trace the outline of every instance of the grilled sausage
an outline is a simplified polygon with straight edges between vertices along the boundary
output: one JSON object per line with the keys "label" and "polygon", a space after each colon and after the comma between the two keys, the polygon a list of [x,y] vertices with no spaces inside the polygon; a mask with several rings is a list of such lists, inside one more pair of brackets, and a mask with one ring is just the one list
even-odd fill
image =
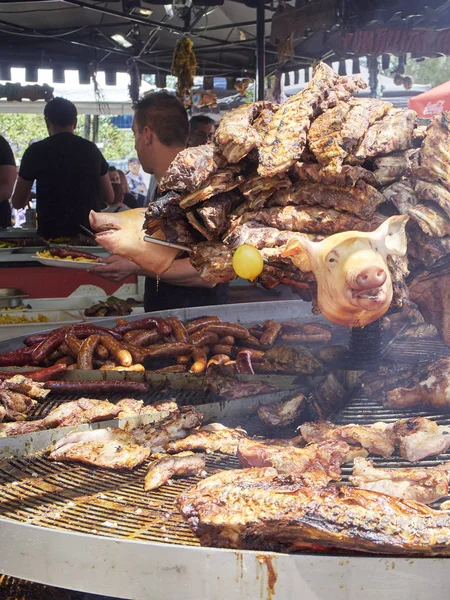
{"label": "grilled sausage", "polygon": [[232,346],[235,345],[235,338],[232,336],[226,336],[222,338],[221,338],[219,342],[222,345],[228,345]]}
{"label": "grilled sausage", "polygon": [[190,336],[197,331],[204,328],[213,323],[219,323],[221,318],[214,316],[205,316],[196,319],[190,322],[186,326],[186,330]]}
{"label": "grilled sausage", "polygon": [[247,339],[250,335],[248,330],[244,327],[236,324],[225,322],[219,323],[214,323],[210,325],[206,328],[206,331],[216,333],[220,337],[228,336],[232,336],[236,339]]}
{"label": "grilled sausage", "polygon": [[[93,363],[94,351],[96,347],[100,340],[100,335],[92,335],[87,338],[82,343],[79,351],[77,360],[78,368],[82,370],[93,370]],[[107,338],[112,340],[114,338]]]}
{"label": "grilled sausage", "polygon": [[223,354],[229,356],[231,356],[233,352],[234,346],[219,344],[217,344],[212,347],[212,351],[216,354]]}
{"label": "grilled sausage", "polygon": [[189,338],[189,342],[196,347],[200,347],[201,346],[219,344],[219,336],[215,333],[204,330],[200,330],[193,334]]}
{"label": "grilled sausage", "polygon": [[50,249],[50,253],[54,256],[62,258],[69,257],[68,256],[85,258],[99,262],[99,257],[91,253],[86,252],[74,249],[75,248],[59,248],[55,247]]}
{"label": "grilled sausage", "polygon": [[177,357],[176,362],[179,365],[187,365],[191,361],[191,357],[188,355],[182,355]]}
{"label": "grilled sausage", "polygon": [[269,348],[273,345],[281,330],[281,324],[276,322],[272,320],[268,320],[264,322],[264,331],[260,339],[260,344],[265,348]]}
{"label": "grilled sausage", "polygon": [[123,323],[118,324],[114,329],[114,331],[120,334],[123,334],[134,329],[157,329],[160,334],[164,336],[166,335],[170,335],[171,331],[170,327],[163,318],[157,317],[149,317],[133,321],[127,321]]}
{"label": "grilled sausage", "polygon": [[142,349],[144,353],[144,356],[151,358],[170,358],[185,355],[191,354],[193,348],[192,344],[183,342],[171,342],[173,343],[168,343],[150,346],[150,347]]}
{"label": "grilled sausage", "polygon": [[218,365],[224,364],[230,361],[230,357],[224,354],[215,354],[208,360],[207,364],[207,368],[214,364],[220,364]]}
{"label": "grilled sausage", "polygon": [[110,363],[100,367],[100,370],[119,371],[140,372],[145,371],[145,367],[141,364],[135,364],[128,367],[118,366]]}
{"label": "grilled sausage", "polygon": [[171,327],[172,333],[175,337],[175,341],[184,342],[188,342],[189,335],[184,325],[179,318],[175,317],[171,317],[167,319],[167,324]]}
{"label": "grilled sausage", "polygon": [[161,340],[162,338],[161,334],[156,330],[142,330],[139,334],[135,336],[132,342],[135,346],[141,347],[148,346],[156,342]]}
{"label": "grilled sausage", "polygon": [[[25,376],[33,381],[40,382],[44,382],[57,376],[65,372],[67,368],[65,364],[59,364],[47,368],[31,371],[21,371],[20,374]],[[8,379],[19,373],[16,372],[0,372],[0,379]]]}
{"label": "grilled sausage", "polygon": [[133,358],[130,352],[123,343],[116,340],[110,337],[106,336],[101,336],[100,341],[107,349],[111,356],[119,362],[120,366],[127,367],[131,366],[133,362]]}
{"label": "grilled sausage", "polygon": [[191,373],[200,374],[206,370],[207,366],[207,354],[204,349],[195,349],[193,352],[193,356],[194,362],[191,367],[190,370]]}
{"label": "grilled sausage", "polygon": [[65,335],[64,342],[67,346],[69,350],[71,355],[76,359],[77,359],[82,343],[73,333],[70,332]]}
{"label": "grilled sausage", "polygon": [[146,393],[149,389],[149,383],[124,380],[118,381],[58,381],[51,380],[45,383],[45,388],[60,393],[93,394],[121,392],[119,393],[127,392]]}

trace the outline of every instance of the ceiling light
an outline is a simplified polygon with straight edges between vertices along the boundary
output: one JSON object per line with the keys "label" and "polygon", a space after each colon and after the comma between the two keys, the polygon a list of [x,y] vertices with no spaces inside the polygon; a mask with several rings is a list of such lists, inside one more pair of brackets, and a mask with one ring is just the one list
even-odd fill
{"label": "ceiling light", "polygon": [[153,14],[153,11],[149,9],[141,8],[136,8],[131,12],[134,13],[140,14],[140,15],[149,17],[150,16]]}
{"label": "ceiling light", "polygon": [[116,42],[116,43],[125,48],[129,48],[133,46],[132,45],[123,35],[119,34],[115,34],[110,37]]}
{"label": "ceiling light", "polygon": [[239,39],[240,41],[244,41],[247,40],[247,37],[244,31],[243,30],[239,30]]}
{"label": "ceiling light", "polygon": [[166,4],[164,6],[167,17],[172,18],[174,17],[174,12],[172,4]]}

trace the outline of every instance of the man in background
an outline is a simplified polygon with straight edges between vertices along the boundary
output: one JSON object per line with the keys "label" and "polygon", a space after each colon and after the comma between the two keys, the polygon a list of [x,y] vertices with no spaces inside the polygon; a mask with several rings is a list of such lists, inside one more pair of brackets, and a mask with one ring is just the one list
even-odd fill
{"label": "man in background", "polygon": [[80,226],[89,227],[89,214],[91,210],[100,211],[102,201],[109,205],[113,200],[114,194],[108,173],[108,165],[96,145],[74,133],[77,122],[77,111],[74,103],[62,98],[55,98],[45,105],[44,116],[49,134],[48,138],[30,145],[24,153],[21,163],[17,183],[12,199],[13,208],[19,209],[26,206],[33,183],[36,180],[36,206],[38,225],[38,235],[48,239],[62,237],[75,237],[80,234]]}
{"label": "man in background", "polygon": [[189,124],[189,133],[188,146],[192,147],[200,145],[213,143],[216,125],[213,119],[205,115],[196,115],[191,118]]}
{"label": "man in background", "polygon": [[[184,307],[220,304],[227,302],[227,285],[213,285],[203,280],[187,258],[180,257],[173,262],[171,266],[158,280],[154,273],[143,270],[131,261],[116,255],[105,258],[104,263],[89,269],[92,273],[113,281],[118,282],[133,274],[146,276],[144,306],[146,311],[154,311]],[[185,148],[189,132],[188,118],[183,105],[174,95],[162,91],[146,95],[136,105],[132,128],[135,136],[135,147],[144,171],[154,175],[156,182],[159,182],[178,153]],[[152,252],[150,243],[148,252]]]}
{"label": "man in background", "polygon": [[17,174],[13,152],[7,140],[2,136],[0,136],[0,228],[11,227],[11,207],[9,201],[12,195]]}
{"label": "man in background", "polygon": [[147,192],[147,189],[142,174],[140,173],[141,165],[138,158],[133,157],[129,159],[128,164],[129,171],[126,176],[130,191],[135,197],[139,206],[141,207],[144,206],[144,203]]}

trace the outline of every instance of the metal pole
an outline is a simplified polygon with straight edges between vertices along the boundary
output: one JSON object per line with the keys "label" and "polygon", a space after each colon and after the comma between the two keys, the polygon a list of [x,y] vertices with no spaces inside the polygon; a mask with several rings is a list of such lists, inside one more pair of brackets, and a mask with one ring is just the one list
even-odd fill
{"label": "metal pole", "polygon": [[256,25],[256,41],[257,45],[256,60],[256,101],[264,100],[264,90],[265,68],[265,9],[264,0],[257,0],[256,9],[256,17],[257,21]]}
{"label": "metal pole", "polygon": [[84,118],[84,137],[85,139],[90,140],[91,119],[91,116],[88,114],[86,114]]}
{"label": "metal pole", "polygon": [[92,141],[95,143],[99,142],[98,141],[99,121],[99,117],[98,115],[94,115],[93,120],[93,124]]}

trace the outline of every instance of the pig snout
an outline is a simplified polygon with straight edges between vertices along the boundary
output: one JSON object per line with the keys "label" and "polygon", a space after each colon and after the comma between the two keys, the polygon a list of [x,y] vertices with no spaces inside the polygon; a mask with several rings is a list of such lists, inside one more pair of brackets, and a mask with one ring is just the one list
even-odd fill
{"label": "pig snout", "polygon": [[385,270],[377,265],[368,265],[359,272],[354,279],[354,283],[358,289],[363,290],[367,290],[375,288],[380,287],[385,283],[387,278],[387,274]]}

